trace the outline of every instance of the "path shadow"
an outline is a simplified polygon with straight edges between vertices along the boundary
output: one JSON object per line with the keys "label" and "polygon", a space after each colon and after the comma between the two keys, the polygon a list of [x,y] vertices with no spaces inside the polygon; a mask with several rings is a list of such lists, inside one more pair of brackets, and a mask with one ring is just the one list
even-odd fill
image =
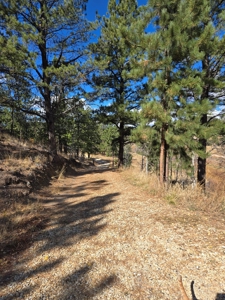
{"label": "path shadow", "polygon": [[101,278],[98,283],[94,286],[90,286],[90,275],[89,274],[91,271],[93,264],[91,265],[86,265],[77,270],[73,272],[69,275],[64,277],[61,282],[62,288],[62,290],[60,294],[57,298],[57,300],[76,299],[82,300],[91,299],[95,296],[99,294],[105,289],[106,289],[115,284],[117,280],[117,276],[114,274]]}
{"label": "path shadow", "polygon": [[[17,200],[13,199],[7,200],[12,207],[10,209],[10,214],[5,214],[0,219],[0,235],[3,230],[7,233],[6,238],[1,237],[0,262],[0,278],[5,268],[10,271],[12,263],[11,257],[20,255],[28,248],[31,246],[34,235],[45,228],[47,222],[50,216],[47,207],[45,211],[42,210],[39,214],[38,208],[39,206],[38,199],[43,199],[42,204],[58,205],[58,209],[64,206],[63,202],[67,199],[72,198],[77,198],[78,201],[80,197],[88,196],[88,190],[98,190],[100,186],[107,185],[107,180],[98,180],[87,182],[72,189],[72,193],[68,195],[68,191],[71,190],[71,187],[60,188],[61,195],[56,195],[54,196],[42,188],[45,186],[51,185],[52,182],[47,174],[44,181],[44,185],[38,186],[36,192]],[[98,173],[98,170],[84,170],[84,172],[76,172],[76,176],[73,177],[75,181],[77,176],[84,176],[88,173]],[[13,208],[13,206],[18,204],[23,206],[21,212]],[[66,208],[70,209],[69,204]],[[104,170],[100,170],[100,172],[104,172]],[[18,222],[19,217],[21,220]],[[36,204],[37,208],[34,208]],[[8,207],[4,208],[8,210]]]}
{"label": "path shadow", "polygon": [[[120,194],[118,193],[113,193],[100,196],[92,197],[88,200],[76,203],[66,203],[64,202],[58,203],[50,217],[51,220],[50,223],[52,225],[36,238],[37,240],[42,241],[43,246],[39,248],[39,252],[48,251],[56,247],[62,246],[64,247],[69,246],[81,240],[95,235],[99,233],[107,225],[104,222],[104,215],[110,212],[112,210],[107,208],[107,206],[115,201],[114,198]],[[63,197],[61,194],[59,198]]]}
{"label": "path shadow", "polygon": [[[118,193],[114,193],[93,197],[87,200],[79,202],[79,196],[74,202],[70,203],[61,200],[63,199],[67,199],[68,195],[66,193],[62,193],[57,197],[58,204],[54,206],[54,207],[49,214],[48,222],[35,233],[32,238],[32,243],[37,242],[42,245],[36,250],[36,255],[47,255],[50,250],[56,248],[65,248],[82,240],[98,234],[102,230],[104,229],[107,224],[104,220],[104,216],[112,210],[107,208],[107,206],[115,201],[114,198],[120,194]],[[0,286],[4,286],[10,283],[15,283],[30,279],[35,275],[40,274],[43,272],[50,271],[62,263],[63,259],[54,261],[53,261],[28,271],[23,267],[19,268],[15,271],[10,269],[9,272],[0,274]],[[25,266],[31,258],[29,257],[22,257],[20,261],[21,266]],[[83,186],[77,186],[78,190],[85,190],[85,185]],[[92,185],[98,185],[100,181],[93,181]],[[100,184],[108,184],[104,181],[101,181]],[[65,188],[62,192],[68,192]],[[74,194],[68,196],[74,197]],[[106,284],[110,282],[109,278]]]}
{"label": "path shadow", "polygon": [[[40,192],[40,194],[43,198],[42,203],[45,204],[53,204],[64,205],[63,203],[64,201],[69,199],[70,198],[78,198],[86,196],[88,196],[89,191],[92,191],[99,190],[99,187],[102,187],[108,185],[107,181],[105,180],[98,180],[96,181],[87,181],[75,187],[68,186],[60,187],[57,191],[57,187],[56,189],[53,196],[51,192],[47,193],[49,194],[44,193],[42,196]],[[72,177],[75,181],[76,179],[77,175],[76,177]],[[88,173],[83,174],[82,172],[82,176]]]}
{"label": "path shadow", "polygon": [[225,300],[225,293],[218,293],[216,296],[215,300]]}
{"label": "path shadow", "polygon": [[[84,169],[76,171],[76,176],[82,176],[86,174],[93,174],[91,173],[99,174],[104,173],[109,171],[111,172],[115,172],[119,169],[115,168],[105,168],[99,167],[96,167],[92,168]],[[69,173],[68,176],[70,176]]]}
{"label": "path shadow", "polygon": [[36,287],[35,285],[30,285],[30,287],[25,288],[17,290],[15,293],[11,293],[3,296],[0,298],[2,300],[8,300],[23,299],[27,299],[27,298],[32,292]]}
{"label": "path shadow", "polygon": [[[53,294],[56,300],[69,300],[67,299],[83,300],[90,299],[95,296],[101,293],[105,289],[109,288],[117,282],[117,276],[114,274],[101,278],[98,283],[94,286],[90,285],[90,273],[93,267],[94,263],[87,265],[85,265],[77,270],[75,270],[70,274],[66,276],[61,279],[61,283],[59,283],[57,292],[47,289],[44,292],[40,290],[38,295],[39,299],[48,299],[48,296],[52,297]],[[29,288],[17,289],[17,291],[13,293],[6,294],[0,298],[2,300],[27,299],[32,296],[32,291],[39,288],[34,285],[30,284]],[[33,270],[28,270],[26,274],[18,275],[19,281],[28,278],[32,278],[34,275],[44,273],[42,272],[47,272],[61,263],[64,260],[57,260],[51,263],[47,263]]]}

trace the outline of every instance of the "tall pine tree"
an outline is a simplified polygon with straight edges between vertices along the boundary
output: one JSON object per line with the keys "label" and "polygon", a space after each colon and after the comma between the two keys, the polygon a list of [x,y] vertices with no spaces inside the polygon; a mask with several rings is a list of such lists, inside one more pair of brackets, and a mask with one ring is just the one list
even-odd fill
{"label": "tall pine tree", "polygon": [[223,83],[224,56],[223,13],[224,1],[213,2],[209,1],[163,1],[159,2],[152,0],[149,4],[149,10],[152,14],[152,25],[156,31],[146,35],[143,39],[142,46],[147,44],[148,59],[145,65],[149,80],[149,101],[143,108],[143,114],[149,121],[153,121],[161,134],[160,149],[160,182],[165,181],[167,176],[167,152],[170,147],[187,155],[191,155],[192,151],[198,154],[198,182],[205,186],[206,158],[206,143],[208,138],[220,130],[219,122],[210,123],[210,119],[206,116],[224,96]]}
{"label": "tall pine tree", "polygon": [[190,43],[187,30],[190,28],[190,18],[188,13],[190,8],[184,1],[177,0],[175,1],[155,1],[153,0],[149,2],[149,9],[152,14],[151,19],[155,32],[148,34],[144,37],[143,44],[148,43],[147,49],[148,58],[146,67],[146,71],[149,79],[149,93],[148,97],[150,101],[143,106],[143,115],[149,122],[153,121],[155,125],[154,127],[160,131],[160,161],[159,165],[160,175],[160,182],[162,183],[167,180],[168,174],[168,169],[167,165],[168,157],[168,151],[170,146],[169,135],[174,125],[174,119],[176,116],[176,112],[179,107],[179,98],[182,91],[189,83],[185,71],[192,58],[187,59],[187,54],[190,47]]}
{"label": "tall pine tree", "polygon": [[199,149],[197,177],[199,183],[205,188],[206,176],[207,140],[211,137],[217,135],[221,129],[217,121],[211,124],[212,117],[210,117],[210,109],[223,102],[224,96],[224,78],[225,56],[225,37],[224,33],[225,17],[225,1],[216,1],[204,0],[195,2],[195,12],[197,19],[196,25],[193,29],[192,34],[197,41],[199,47],[199,51],[203,54],[201,60],[197,61],[196,70],[197,68],[196,77],[201,81],[202,91],[198,97],[193,96],[195,100],[201,107],[206,107],[200,113],[200,129],[197,134],[199,141]]}
{"label": "tall pine tree", "polygon": [[124,32],[129,28],[135,28],[135,24],[141,20],[136,0],[120,0],[117,4],[117,0],[109,0],[108,7],[108,17],[103,17],[101,24],[101,35],[97,43],[91,45],[90,49],[95,58],[94,63],[96,70],[91,79],[93,85],[94,91],[91,96],[101,102],[99,113],[100,119],[102,123],[109,123],[113,124],[117,127],[119,136],[118,139],[119,150],[118,155],[118,166],[122,166],[124,162],[124,145],[128,142],[128,138],[131,128],[136,125],[136,114],[133,112],[139,108],[142,100],[143,84],[140,79],[132,70],[132,61],[139,58],[137,52],[133,50],[127,42]]}
{"label": "tall pine tree", "polygon": [[55,115],[59,106],[57,101],[63,101],[65,97],[58,97],[59,89],[65,96],[66,88],[70,89],[80,83],[82,76],[79,71],[79,60],[83,53],[84,43],[87,41],[90,25],[85,18],[84,13],[86,0],[70,0],[66,1],[56,0],[41,0],[35,1],[21,0],[17,1],[13,0],[6,1],[2,0],[0,3],[0,11],[4,12],[5,16],[2,21],[2,26],[4,33],[10,32],[18,37],[19,49],[24,49],[26,56],[23,62],[26,68],[26,74],[24,75],[30,84],[30,89],[33,93],[32,101],[21,108],[28,113],[36,114],[45,119],[47,126],[50,147],[50,151],[54,154],[57,152],[55,130]]}

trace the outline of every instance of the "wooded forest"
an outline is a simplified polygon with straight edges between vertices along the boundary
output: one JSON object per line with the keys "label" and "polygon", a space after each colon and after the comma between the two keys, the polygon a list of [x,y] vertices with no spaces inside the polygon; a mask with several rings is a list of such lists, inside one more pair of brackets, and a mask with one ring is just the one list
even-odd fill
{"label": "wooded forest", "polygon": [[[117,157],[117,166],[121,167],[129,165],[131,159],[129,145],[136,145],[140,154],[147,158],[147,169],[158,174],[161,183],[172,179],[173,170],[177,169],[177,165],[204,188],[206,183],[206,163],[212,147],[224,147],[225,143],[225,1],[221,0],[148,0],[145,5],[139,6],[137,0],[108,0],[108,12],[103,16],[96,14],[96,22],[90,22],[86,15],[86,6],[89,0],[39,0],[35,1],[21,0],[0,0],[0,46],[1,50],[0,63],[0,122],[1,130],[5,130],[22,140],[27,140],[47,146],[52,154],[62,153],[74,155],[101,153]],[[193,161],[196,157],[197,169],[194,169]]]}

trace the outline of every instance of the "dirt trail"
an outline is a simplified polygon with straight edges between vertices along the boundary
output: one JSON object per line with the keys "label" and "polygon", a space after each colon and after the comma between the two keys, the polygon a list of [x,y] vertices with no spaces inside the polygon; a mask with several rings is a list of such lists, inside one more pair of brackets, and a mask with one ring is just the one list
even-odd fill
{"label": "dirt trail", "polygon": [[214,300],[225,299],[225,225],[198,214],[173,207],[156,199],[150,199],[148,194],[124,181],[123,173],[105,168],[105,164],[101,162],[100,167],[94,170],[80,172],[73,176],[53,181],[50,188],[42,191],[43,202],[49,215],[49,220],[43,230],[33,236],[34,241],[30,248],[14,262],[13,270],[10,275],[5,275],[4,282],[0,288],[0,300],[17,299],[52,299],[56,300],[77,299],[179,299],[180,294],[178,280],[180,273],[183,277],[184,285],[190,297],[190,281],[195,280],[194,288],[197,299],[210,299]]}

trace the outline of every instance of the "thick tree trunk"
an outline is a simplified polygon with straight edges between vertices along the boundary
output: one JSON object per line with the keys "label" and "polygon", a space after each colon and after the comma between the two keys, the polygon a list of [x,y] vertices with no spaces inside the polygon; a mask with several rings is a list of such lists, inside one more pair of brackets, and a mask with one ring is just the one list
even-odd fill
{"label": "thick tree trunk", "polygon": [[206,159],[201,159],[203,158],[198,157],[198,169],[197,180],[200,185],[204,188],[205,188],[206,178]]}
{"label": "thick tree trunk", "polygon": [[45,71],[48,69],[49,65],[48,57],[47,52],[47,33],[45,25],[48,22],[47,17],[45,13],[45,6],[43,2],[40,2],[41,18],[39,26],[40,28],[40,43],[38,44],[41,54],[41,60],[43,72],[42,77],[42,81],[44,85],[44,87],[39,89],[41,92],[44,98],[46,117],[47,129],[49,141],[49,150],[53,156],[57,155],[56,141],[54,121],[54,112],[51,101],[51,93],[50,86],[51,80],[47,72]]}
{"label": "thick tree trunk", "polygon": [[[204,137],[199,139],[200,149],[203,154],[203,158],[199,157],[198,156],[197,175],[197,179],[198,185],[199,183],[204,190],[205,190],[206,178],[206,157],[205,159],[207,148],[206,150],[207,141]],[[202,61],[202,69],[205,73],[206,78],[207,82],[210,77],[209,70],[210,72],[209,56],[205,55],[204,59]],[[205,99],[209,99],[210,90],[210,86],[208,83],[204,86],[203,91],[201,97],[201,101]],[[207,113],[201,116],[201,126],[205,126],[207,123]]]}
{"label": "thick tree trunk", "polygon": [[[204,158],[198,157],[197,175],[197,180],[198,184],[200,184],[205,190],[206,178],[206,158]],[[206,151],[207,141],[206,139],[201,139],[199,140],[200,146],[200,148],[202,152],[206,155]],[[201,120],[201,125],[205,125],[207,122],[207,114],[203,114]]]}

